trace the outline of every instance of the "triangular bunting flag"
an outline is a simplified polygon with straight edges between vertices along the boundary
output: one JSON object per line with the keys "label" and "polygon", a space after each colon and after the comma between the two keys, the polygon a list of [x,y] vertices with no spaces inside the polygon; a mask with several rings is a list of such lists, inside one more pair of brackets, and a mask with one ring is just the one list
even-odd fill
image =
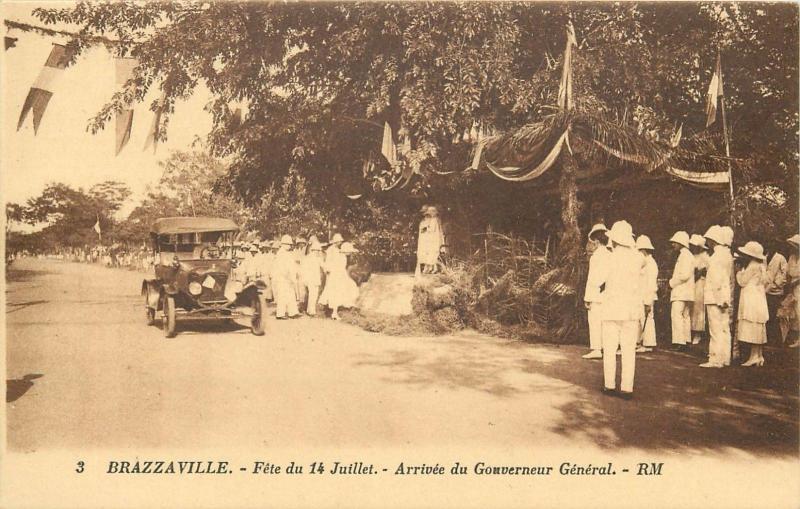
{"label": "triangular bunting flag", "polygon": [[719,98],[723,96],[723,86],[720,56],[719,54],[717,55],[716,66],[707,93],[706,118],[706,127],[708,127],[715,122],[718,102]]}
{"label": "triangular bunting flag", "polygon": [[50,99],[53,94],[53,84],[59,77],[68,64],[72,55],[65,45],[57,44],[53,44],[53,47],[47,60],[43,68],[31,88],[26,98],[18,121],[17,130],[21,128],[29,112],[33,110],[33,118],[34,134],[38,133],[38,129]]}
{"label": "triangular bunting flag", "polygon": [[[116,127],[116,149],[115,154],[118,155],[130,139],[133,117],[133,108],[127,108],[117,112],[115,121]],[[124,87],[128,80],[132,77],[134,69],[138,64],[137,60],[132,58],[115,58],[116,74],[116,83],[120,88]]]}
{"label": "triangular bunting flag", "polygon": [[18,39],[13,37],[4,36],[4,49],[7,50],[11,48],[16,47],[16,43]]}
{"label": "triangular bunting flag", "polygon": [[382,144],[381,153],[391,165],[395,165],[397,160],[397,152],[395,144],[393,140],[392,130],[388,122],[385,122]]}
{"label": "triangular bunting flag", "polygon": [[567,26],[567,41],[564,53],[564,58],[562,74],[558,96],[558,105],[561,110],[569,110],[573,108],[572,81],[572,47],[577,44],[575,36],[574,28],[571,22]]}
{"label": "triangular bunting flag", "polygon": [[154,112],[154,117],[144,145],[143,150],[146,150],[149,146],[153,145],[153,152],[155,153],[160,135],[159,131],[160,127],[160,120],[166,101],[166,94],[162,93],[157,105],[156,109]]}

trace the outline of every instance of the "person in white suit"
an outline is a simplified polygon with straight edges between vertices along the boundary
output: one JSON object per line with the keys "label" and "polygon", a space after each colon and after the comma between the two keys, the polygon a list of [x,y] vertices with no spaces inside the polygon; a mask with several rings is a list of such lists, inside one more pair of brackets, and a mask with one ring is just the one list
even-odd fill
{"label": "person in white suit", "polygon": [[729,365],[731,360],[731,341],[730,314],[732,295],[730,282],[733,263],[731,253],[723,243],[726,239],[726,235],[717,224],[708,229],[704,236],[710,249],[713,253],[710,258],[704,291],[704,298],[709,329],[709,357],[707,362],[699,366],[706,368],[719,368]]}
{"label": "person in white suit", "polygon": [[[626,221],[617,221],[612,227],[608,234],[612,249],[601,275],[600,279],[605,286],[602,311],[602,326],[604,386],[602,392],[607,395],[618,395],[624,399],[631,399],[633,395],[635,368],[636,343],[640,332],[641,322],[646,311],[643,299],[642,281],[646,263],[641,253],[636,250],[631,225]],[[621,349],[621,376],[619,393],[616,392],[616,350]]]}
{"label": "person in white suit", "polygon": [[293,240],[291,236],[287,235],[282,235],[280,242],[280,247],[274,258],[271,277],[276,305],[276,319],[294,318],[300,315],[297,307],[296,288],[297,266],[295,259],[292,253]]}
{"label": "person in white suit", "polygon": [[643,275],[642,287],[644,304],[649,311],[645,313],[643,324],[637,348],[637,353],[642,353],[651,351],[657,346],[654,313],[654,304],[657,299],[658,285],[657,281],[658,277],[658,266],[653,256],[654,248],[650,239],[647,235],[640,235],[636,240],[636,247],[645,258],[645,268]]}
{"label": "person in white suit", "polygon": [[704,296],[704,292],[709,256],[706,247],[705,239],[701,235],[693,234],[689,241],[689,248],[694,257],[694,300],[692,304],[691,315],[691,323],[692,339],[691,344],[695,345],[700,343],[706,331],[706,322]]}
{"label": "person in white suit", "polygon": [[589,329],[589,343],[590,351],[581,357],[585,359],[602,359],[602,292],[599,278],[603,271],[603,267],[610,252],[608,248],[607,229],[605,225],[599,223],[593,226],[588,235],[589,241],[595,244],[595,248],[590,257],[584,300],[584,304],[587,311],[587,317]]}
{"label": "person in white suit", "polygon": [[307,296],[306,313],[310,316],[315,316],[322,278],[323,263],[322,248],[319,242],[314,240],[310,242],[309,253],[301,260],[300,271],[300,277]]}
{"label": "person in white suit", "polygon": [[[722,242],[728,252],[730,259],[729,269],[730,281],[730,288],[732,299],[735,294],[736,282],[734,264],[734,259],[732,253],[734,237],[734,230],[729,226],[719,226],[722,233]],[[735,305],[736,301],[732,300],[731,305],[731,309],[729,314],[732,344],[731,349],[731,360],[734,361],[738,360],[740,355],[737,336],[734,332],[735,324],[734,320],[736,311]]]}
{"label": "person in white suit", "polygon": [[691,311],[694,298],[694,258],[689,249],[689,235],[682,230],[674,234],[670,240],[678,255],[671,279],[669,279],[671,308],[672,345],[681,350],[685,350],[687,344],[691,339]]}

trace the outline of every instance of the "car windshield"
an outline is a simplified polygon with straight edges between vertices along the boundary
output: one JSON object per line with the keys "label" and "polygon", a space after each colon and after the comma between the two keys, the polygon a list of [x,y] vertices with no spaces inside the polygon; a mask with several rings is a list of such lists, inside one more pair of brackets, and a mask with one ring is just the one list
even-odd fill
{"label": "car windshield", "polygon": [[192,233],[166,234],[158,236],[158,251],[163,255],[169,254],[170,264],[172,256],[176,256],[181,260],[214,259],[231,259],[233,252],[233,240],[235,232],[190,232]]}

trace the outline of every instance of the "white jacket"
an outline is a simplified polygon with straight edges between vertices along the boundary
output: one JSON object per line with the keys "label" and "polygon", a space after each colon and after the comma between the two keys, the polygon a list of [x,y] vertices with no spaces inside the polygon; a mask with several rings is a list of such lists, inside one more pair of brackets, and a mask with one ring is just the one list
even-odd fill
{"label": "white jacket", "polygon": [[646,264],[644,256],[633,248],[622,246],[616,246],[605,261],[600,279],[605,285],[605,289],[603,293],[602,321],[638,321],[644,319],[644,292],[642,286]]}
{"label": "white jacket", "polygon": [[695,262],[694,257],[688,248],[681,248],[678,258],[676,262],[672,277],[669,282],[671,290],[670,301],[693,301],[695,297],[694,292],[694,276]]}
{"label": "white jacket", "polygon": [[608,258],[611,253],[607,247],[601,245],[593,252],[590,258],[585,292],[584,297],[584,301],[597,303],[602,302],[603,298],[600,288],[603,282],[601,278],[607,268],[605,268]]}
{"label": "white jacket", "polygon": [[642,288],[643,296],[643,304],[652,306],[657,299],[658,285],[658,267],[655,259],[651,256],[645,256],[645,269],[643,272]]}
{"label": "white jacket", "polygon": [[305,255],[300,262],[300,273],[301,281],[307,286],[320,286],[323,261],[321,257],[311,253]]}
{"label": "white jacket", "polygon": [[706,305],[716,305],[731,304],[731,282],[733,266],[733,259],[729,249],[724,246],[718,245],[714,247],[714,252],[710,258],[705,284],[704,295],[704,300]]}

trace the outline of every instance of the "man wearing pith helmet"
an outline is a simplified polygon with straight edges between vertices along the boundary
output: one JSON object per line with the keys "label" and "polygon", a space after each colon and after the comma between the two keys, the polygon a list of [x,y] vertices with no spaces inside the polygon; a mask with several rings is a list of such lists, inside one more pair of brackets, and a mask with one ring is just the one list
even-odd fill
{"label": "man wearing pith helmet", "polygon": [[650,351],[657,346],[654,313],[654,305],[657,298],[658,286],[657,282],[658,276],[658,266],[653,256],[654,248],[650,239],[647,235],[640,235],[636,241],[636,248],[645,258],[645,268],[642,283],[643,299],[645,306],[649,306],[649,312],[645,312],[644,322],[638,343],[637,353],[642,353]]}
{"label": "man wearing pith helmet", "polygon": [[291,251],[293,244],[293,240],[291,236],[287,235],[283,235],[280,240],[280,247],[274,259],[272,279],[276,305],[276,319],[294,318],[300,315],[297,308],[296,287],[296,280],[297,270],[295,261]]}
{"label": "man wearing pith helmet", "polygon": [[595,245],[590,259],[584,298],[589,330],[589,342],[590,352],[582,356],[586,359],[602,359],[602,313],[601,309],[602,299],[601,283],[599,281],[599,276],[603,272],[602,268],[610,251],[607,246],[607,229],[605,225],[598,223],[592,227],[588,235],[589,242]]}
{"label": "man wearing pith helmet", "polygon": [[[618,395],[624,399],[631,399],[633,395],[635,368],[635,349],[644,313],[650,311],[649,306],[645,306],[643,298],[642,284],[645,261],[643,255],[636,250],[631,225],[626,221],[617,221],[608,233],[612,248],[599,279],[605,286],[603,293],[602,324],[604,381],[603,393],[607,395]],[[622,367],[621,371],[620,392],[616,392],[616,352],[619,347],[621,351]]]}
{"label": "man wearing pith helmet", "polygon": [[726,235],[718,225],[713,225],[704,235],[707,245],[712,252],[709,262],[704,291],[704,299],[709,330],[709,361],[699,366],[707,368],[720,368],[730,364],[731,356],[731,344],[730,309],[732,297],[730,281],[733,264],[731,253],[723,243],[726,239]]}
{"label": "man wearing pith helmet", "polygon": [[678,254],[672,277],[669,281],[671,306],[672,343],[680,350],[685,350],[687,344],[691,339],[691,311],[694,298],[694,258],[689,249],[689,235],[682,230],[674,234],[670,240],[674,249]]}

